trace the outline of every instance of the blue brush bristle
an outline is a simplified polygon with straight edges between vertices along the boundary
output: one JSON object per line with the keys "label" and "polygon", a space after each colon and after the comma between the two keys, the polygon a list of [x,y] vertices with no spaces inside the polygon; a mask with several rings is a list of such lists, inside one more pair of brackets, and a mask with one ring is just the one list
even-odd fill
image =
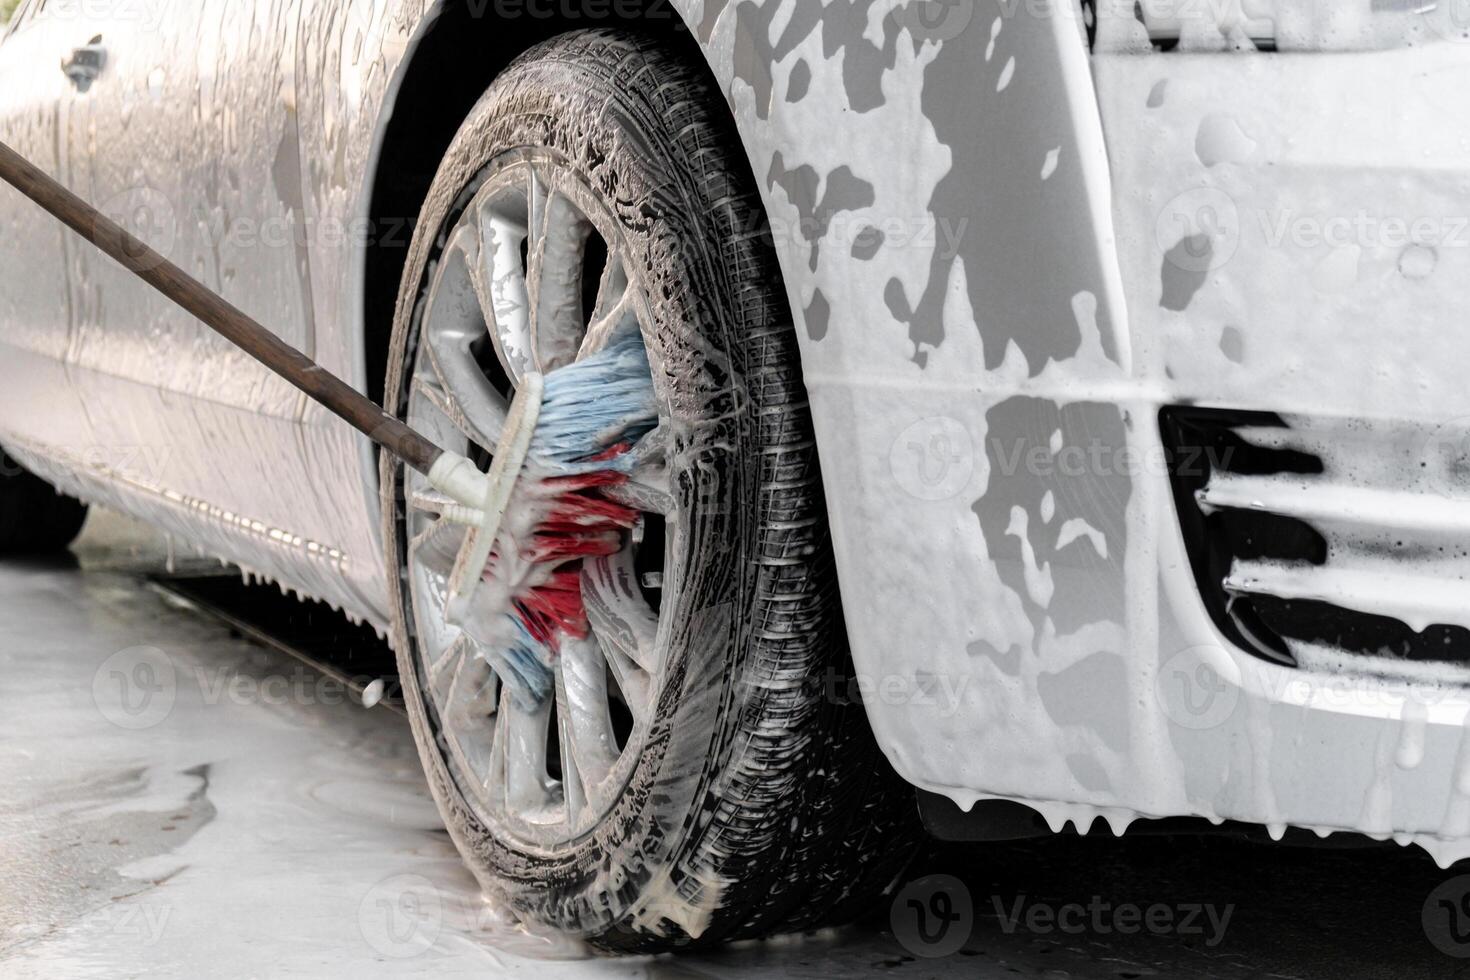
{"label": "blue brush bristle", "polygon": [[[635,443],[658,425],[658,410],[646,349],[640,333],[634,329],[616,338],[602,352],[547,375],[541,411],[530,449],[528,466],[561,475],[578,476],[607,471],[627,473],[635,460],[627,453],[608,459],[597,459],[615,445]],[[512,698],[523,710],[535,710],[547,702],[554,688],[553,651],[530,634],[518,615],[508,615],[514,639],[491,660]]]}
{"label": "blue brush bristle", "polygon": [[510,616],[515,628],[516,638],[502,653],[502,664],[494,665],[514,701],[524,710],[536,710],[551,697],[554,684],[550,651],[530,635],[518,617]]}
{"label": "blue brush bristle", "polygon": [[570,476],[600,471],[628,472],[633,460],[625,456],[608,461],[594,458],[619,443],[634,443],[658,424],[658,411],[646,349],[641,334],[633,329],[614,339],[601,353],[548,374],[540,417],[530,451],[534,461]]}

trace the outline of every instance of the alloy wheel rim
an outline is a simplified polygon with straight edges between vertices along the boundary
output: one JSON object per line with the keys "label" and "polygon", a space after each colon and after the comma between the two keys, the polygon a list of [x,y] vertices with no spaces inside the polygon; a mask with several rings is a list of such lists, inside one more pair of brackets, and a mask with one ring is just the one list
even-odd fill
{"label": "alloy wheel rim", "polygon": [[[483,822],[533,849],[554,850],[570,845],[594,829],[615,805],[646,740],[662,676],[664,616],[679,585],[671,548],[680,521],[669,468],[669,414],[661,409],[660,426],[638,444],[633,481],[616,495],[643,515],[617,555],[587,564],[582,583],[592,634],[584,641],[566,641],[555,664],[555,698],[534,711],[513,702],[470,636],[444,622],[447,576],[466,530],[439,517],[448,501],[434,492],[421,475],[406,470],[402,515],[421,690],[437,718],[438,747],[464,797]],[[488,462],[488,450],[497,444],[516,381],[529,370],[548,372],[601,350],[619,332],[648,326],[648,305],[616,221],[585,181],[550,152],[522,150],[498,158],[465,196],[469,200],[446,235],[418,314],[418,348],[408,394],[408,422],[447,448]]]}

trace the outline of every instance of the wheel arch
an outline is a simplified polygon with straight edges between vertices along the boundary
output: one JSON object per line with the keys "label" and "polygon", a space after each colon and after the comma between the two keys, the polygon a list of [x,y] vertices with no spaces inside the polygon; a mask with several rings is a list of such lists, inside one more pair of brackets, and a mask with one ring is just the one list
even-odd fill
{"label": "wheel arch", "polygon": [[619,0],[615,13],[605,17],[567,16],[561,5],[545,4],[545,17],[532,12],[539,7],[529,2],[521,17],[496,17],[493,4],[449,1],[432,4],[416,29],[409,50],[398,67],[396,82],[380,108],[379,135],[367,179],[369,227],[398,233],[375,235],[363,250],[362,329],[366,391],[381,402],[397,294],[408,257],[411,233],[443,156],[470,111],[495,78],[519,55],[544,40],[575,29],[612,26],[658,35],[683,46],[696,45],[681,16],[667,0]]}

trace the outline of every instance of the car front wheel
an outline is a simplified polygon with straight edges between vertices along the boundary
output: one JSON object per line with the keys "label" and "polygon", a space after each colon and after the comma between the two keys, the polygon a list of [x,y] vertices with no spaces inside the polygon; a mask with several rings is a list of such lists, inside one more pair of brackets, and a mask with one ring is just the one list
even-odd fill
{"label": "car front wheel", "polygon": [[653,951],[829,924],[863,909],[907,864],[912,801],[876,748],[860,705],[834,695],[850,672],[813,435],[792,320],[751,174],[724,108],[700,64],[628,34],[594,30],[561,36],[523,55],[485,93],[449,150],[425,206],[399,298],[387,388],[390,408],[450,449],[487,461],[520,376],[554,369],[598,351],[618,330],[640,330],[648,350],[661,425],[635,449],[640,463],[621,498],[643,514],[620,553],[582,569],[592,637],[564,645],[556,665],[555,697],[534,710],[512,700],[473,639],[444,622],[445,582],[464,535],[420,476],[384,462],[384,518],[391,563],[402,570],[396,613],[396,648],[419,750],[453,838],[489,893],[523,917],[616,951]]}

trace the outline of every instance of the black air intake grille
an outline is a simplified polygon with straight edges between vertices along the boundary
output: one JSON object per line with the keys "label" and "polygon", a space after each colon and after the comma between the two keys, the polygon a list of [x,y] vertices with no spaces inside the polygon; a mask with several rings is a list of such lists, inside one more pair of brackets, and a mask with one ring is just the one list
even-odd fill
{"label": "black air intake grille", "polygon": [[1470,664],[1470,630],[1456,624],[1470,622],[1470,584],[1463,579],[1470,547],[1470,499],[1460,501],[1430,483],[1435,470],[1449,464],[1424,452],[1433,434],[1340,422],[1287,421],[1273,414],[1168,407],[1160,416],[1179,519],[1200,593],[1216,625],[1242,649],[1275,662],[1294,665],[1303,648],[1397,661]]}

